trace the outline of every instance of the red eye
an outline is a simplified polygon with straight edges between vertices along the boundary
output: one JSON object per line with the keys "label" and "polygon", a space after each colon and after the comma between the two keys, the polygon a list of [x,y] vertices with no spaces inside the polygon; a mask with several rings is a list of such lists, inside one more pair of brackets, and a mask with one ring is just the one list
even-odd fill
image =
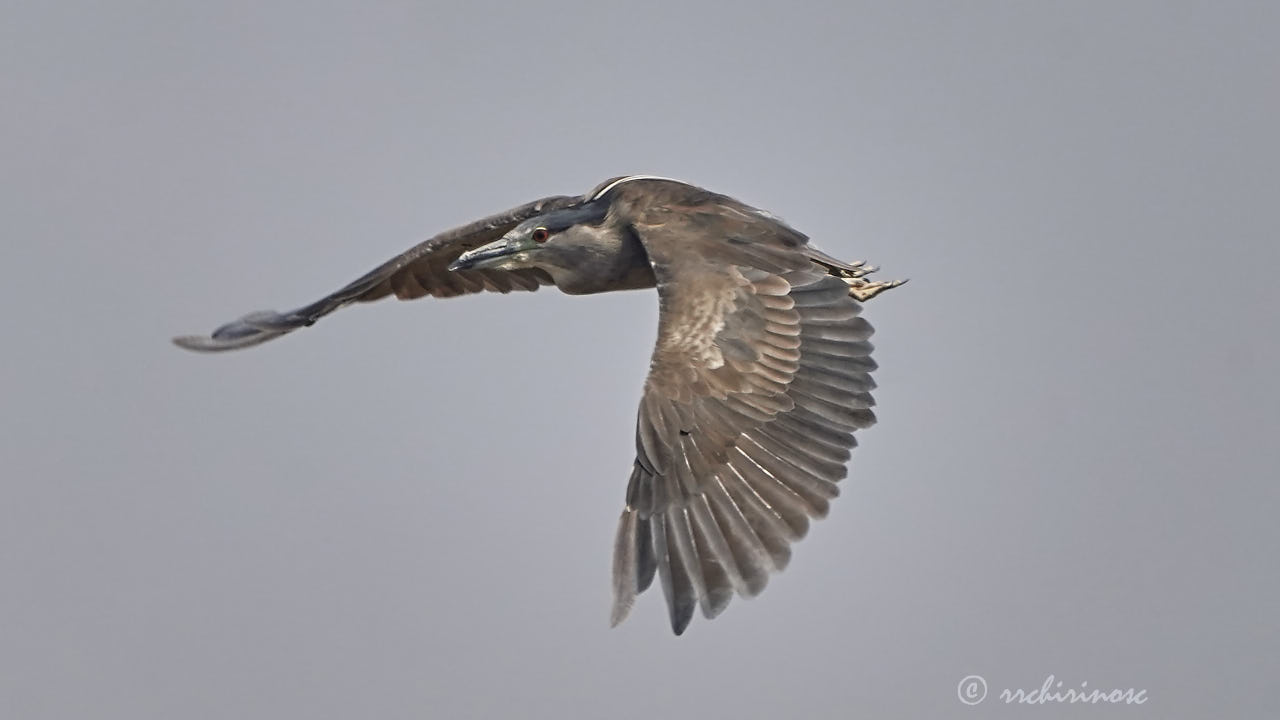
{"label": "red eye", "polygon": [[544,243],[549,239],[549,234],[546,228],[540,227],[534,230],[531,236],[534,241],[538,243]]}

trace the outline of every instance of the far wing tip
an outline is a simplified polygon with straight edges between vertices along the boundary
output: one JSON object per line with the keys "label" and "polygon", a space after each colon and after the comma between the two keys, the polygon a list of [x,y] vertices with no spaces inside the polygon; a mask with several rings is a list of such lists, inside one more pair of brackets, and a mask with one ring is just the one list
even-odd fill
{"label": "far wing tip", "polygon": [[213,353],[240,349],[257,345],[286,333],[282,331],[270,332],[251,328],[247,329],[237,325],[236,332],[221,333],[216,331],[213,335],[195,335],[177,336],[172,338],[172,343],[178,347],[189,351],[201,353]]}
{"label": "far wing tip", "polygon": [[207,336],[187,335],[171,337],[171,341],[175,346],[189,351],[198,352],[208,352],[215,351],[219,348],[213,347],[216,343],[212,338]]}

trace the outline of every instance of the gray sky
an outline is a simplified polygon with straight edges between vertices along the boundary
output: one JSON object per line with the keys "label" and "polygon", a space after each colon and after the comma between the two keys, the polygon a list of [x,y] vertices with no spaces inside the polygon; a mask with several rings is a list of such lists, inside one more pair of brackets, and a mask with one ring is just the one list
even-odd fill
{"label": "gray sky", "polygon": [[[1280,11],[1275,3],[575,4],[491,4],[122,3],[6,3],[0,28],[0,289],[6,310],[0,368],[0,718],[705,717],[1259,717],[1280,715],[1280,575],[1276,561],[1280,408],[1276,286],[1280,148]],[[913,282],[868,304],[877,331],[879,425],[862,435],[842,497],[763,595],[672,638],[659,594],[647,593],[623,627],[608,629],[610,542],[632,462],[635,408],[655,333],[657,300],[650,291],[575,298],[553,292],[353,307],[282,341],[231,356],[193,357],[167,342],[255,309],[292,307],[327,293],[430,233],[545,194],[583,192],[602,179],[634,171],[684,178],[782,215],[837,257],[868,259]],[[1051,673],[1067,687],[1146,688],[1142,707],[1005,707],[999,690],[1039,688]],[[991,690],[977,711],[959,703],[956,683],[977,673]]]}

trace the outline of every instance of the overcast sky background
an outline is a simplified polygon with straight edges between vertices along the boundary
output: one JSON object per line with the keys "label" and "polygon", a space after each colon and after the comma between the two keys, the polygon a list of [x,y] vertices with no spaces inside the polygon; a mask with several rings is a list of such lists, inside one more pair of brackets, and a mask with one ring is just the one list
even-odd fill
{"label": "overcast sky background", "polygon": [[[1273,717],[1280,714],[1280,567],[1278,271],[1280,267],[1280,7],[1274,3],[511,3],[5,3],[0,25],[0,318],[0,718],[76,718],[775,717]],[[842,496],[763,595],[673,638],[659,592],[645,594],[624,626],[608,629],[610,545],[633,456],[634,415],[657,324],[652,291],[574,298],[553,292],[351,307],[311,329],[245,353],[202,358],[171,347],[169,336],[203,331],[252,309],[296,307],[334,289],[433,232],[547,194],[584,192],[603,178],[632,171],[681,177],[782,215],[837,257],[868,259],[913,282],[868,304],[877,335],[879,425],[862,434]],[[1039,688],[1051,673],[1067,687],[1146,688],[1144,707],[1004,707],[1001,688]],[[957,682],[982,674],[991,694],[976,711],[958,702]]]}

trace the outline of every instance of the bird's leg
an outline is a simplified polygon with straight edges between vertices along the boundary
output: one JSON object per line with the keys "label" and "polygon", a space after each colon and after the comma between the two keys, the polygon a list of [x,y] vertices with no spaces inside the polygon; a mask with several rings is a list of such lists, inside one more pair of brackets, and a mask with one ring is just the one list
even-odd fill
{"label": "bird's leg", "polygon": [[905,280],[879,281],[868,281],[861,278],[846,278],[846,282],[849,286],[849,295],[860,301],[864,302],[887,290],[900,286],[906,282]]}
{"label": "bird's leg", "polygon": [[899,286],[905,283],[905,280],[882,281],[871,281],[864,279],[866,275],[876,272],[879,268],[875,266],[868,265],[863,261],[854,261],[848,263],[853,269],[838,268],[838,274],[849,286],[849,295],[860,301],[866,301],[885,291]]}

